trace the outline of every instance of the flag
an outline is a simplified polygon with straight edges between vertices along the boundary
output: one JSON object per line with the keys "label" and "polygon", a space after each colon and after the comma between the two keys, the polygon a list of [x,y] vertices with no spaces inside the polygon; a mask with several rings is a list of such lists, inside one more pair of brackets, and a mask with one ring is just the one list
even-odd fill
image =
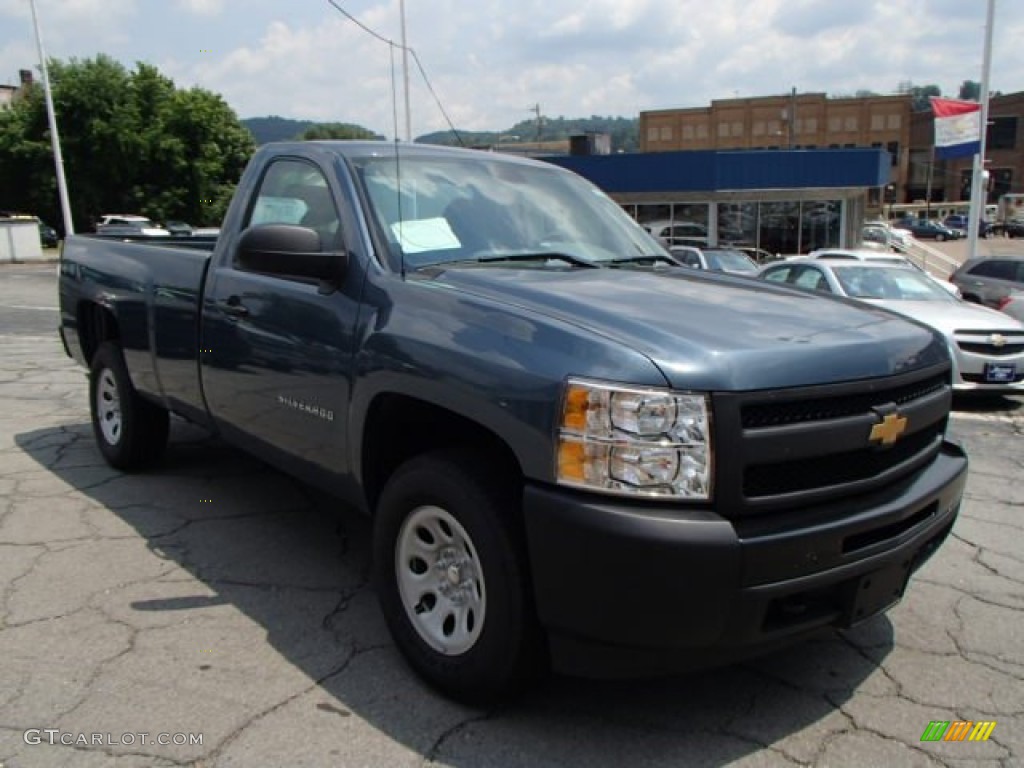
{"label": "flag", "polygon": [[980,153],[980,135],[981,107],[980,103],[931,97],[931,104],[934,115],[935,133],[935,154],[937,158],[944,159],[974,155]]}

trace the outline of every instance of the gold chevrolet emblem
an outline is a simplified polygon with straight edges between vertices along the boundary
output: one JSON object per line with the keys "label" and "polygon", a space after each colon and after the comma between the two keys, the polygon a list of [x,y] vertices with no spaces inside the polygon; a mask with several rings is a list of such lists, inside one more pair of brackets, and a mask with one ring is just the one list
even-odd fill
{"label": "gold chevrolet emblem", "polygon": [[889,413],[884,416],[881,422],[877,423],[872,427],[869,437],[870,442],[880,441],[881,445],[893,445],[906,429],[908,421],[906,417],[901,416],[897,413]]}

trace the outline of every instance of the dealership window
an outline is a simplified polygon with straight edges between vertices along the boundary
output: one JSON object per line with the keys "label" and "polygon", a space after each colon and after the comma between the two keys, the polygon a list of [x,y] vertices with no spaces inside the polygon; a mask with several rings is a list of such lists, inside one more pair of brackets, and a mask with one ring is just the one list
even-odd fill
{"label": "dealership window", "polygon": [[871,131],[880,131],[885,129],[885,115],[879,114],[873,114],[871,117],[871,123],[870,127]]}
{"label": "dealership window", "polygon": [[707,125],[702,123],[697,126],[697,139],[708,139],[708,129]]}
{"label": "dealership window", "polygon": [[691,125],[682,125],[682,138],[685,140],[693,140],[694,136],[694,127]]}
{"label": "dealership window", "polygon": [[725,122],[720,122],[717,126],[717,134],[719,138],[725,138],[729,136],[729,124]]}
{"label": "dealership window", "polygon": [[849,116],[845,118],[844,127],[845,131],[854,131],[858,130],[858,120],[856,116]]}
{"label": "dealership window", "polygon": [[840,132],[842,128],[842,123],[841,118],[837,117],[830,117],[828,121],[828,131],[832,133]]}
{"label": "dealership window", "polygon": [[736,121],[731,124],[731,135],[734,137],[739,137],[743,136],[743,123],[739,121]]}
{"label": "dealership window", "polygon": [[648,126],[647,135],[647,140],[650,142],[654,142],[658,140],[658,126],[652,125]]}
{"label": "dealership window", "polygon": [[1012,116],[1008,117],[995,117],[990,120],[987,136],[987,148],[992,149],[998,149],[1011,150],[1016,148],[1017,117]]}
{"label": "dealership window", "polygon": [[669,125],[663,125],[660,129],[660,139],[663,141],[670,141],[672,138],[672,127]]}
{"label": "dealership window", "polygon": [[890,130],[900,130],[902,123],[902,116],[897,113],[895,114],[889,114],[887,117],[887,128]]}
{"label": "dealership window", "polygon": [[817,132],[818,128],[818,122],[816,117],[810,117],[803,120],[804,126],[807,133],[813,133]]}
{"label": "dealership window", "polygon": [[764,136],[766,129],[765,121],[758,121],[754,121],[752,125],[752,134],[755,136]]}

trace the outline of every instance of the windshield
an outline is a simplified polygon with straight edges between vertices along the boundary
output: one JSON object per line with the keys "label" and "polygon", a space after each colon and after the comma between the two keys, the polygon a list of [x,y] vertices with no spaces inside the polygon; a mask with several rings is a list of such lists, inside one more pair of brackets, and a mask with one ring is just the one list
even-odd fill
{"label": "windshield", "polygon": [[371,157],[352,159],[364,185],[377,221],[389,241],[393,258],[391,266],[397,269],[402,261],[409,268],[452,263],[524,264],[524,259],[535,255],[538,267],[607,263],[637,257],[665,256],[666,250],[626,214],[619,205],[586,180],[555,167],[520,163],[481,152],[458,157],[408,155],[399,157]]}
{"label": "windshield", "polygon": [[856,266],[833,266],[835,275],[846,295],[854,298],[917,301],[933,301],[956,302],[955,298],[926,275],[909,269],[883,268],[862,265]]}
{"label": "windshield", "polygon": [[757,272],[758,267],[751,259],[741,252],[730,250],[704,250],[710,269],[738,272]]}

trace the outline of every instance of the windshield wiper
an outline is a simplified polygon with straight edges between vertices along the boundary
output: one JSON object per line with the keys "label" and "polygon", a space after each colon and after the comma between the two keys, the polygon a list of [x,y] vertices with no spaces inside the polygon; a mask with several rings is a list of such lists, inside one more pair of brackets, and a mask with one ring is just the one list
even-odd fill
{"label": "windshield wiper", "polygon": [[511,262],[547,261],[552,260],[565,262],[575,267],[596,268],[600,265],[591,261],[567,253],[548,251],[540,251],[536,252],[524,252],[497,254],[492,254],[466,259],[433,263],[423,266],[428,267],[443,268],[449,266]]}
{"label": "windshield wiper", "polygon": [[634,264],[654,266],[659,263],[664,263],[673,266],[681,266],[680,262],[668,255],[662,254],[647,254],[624,257],[620,257],[603,262],[611,266],[616,266]]}

